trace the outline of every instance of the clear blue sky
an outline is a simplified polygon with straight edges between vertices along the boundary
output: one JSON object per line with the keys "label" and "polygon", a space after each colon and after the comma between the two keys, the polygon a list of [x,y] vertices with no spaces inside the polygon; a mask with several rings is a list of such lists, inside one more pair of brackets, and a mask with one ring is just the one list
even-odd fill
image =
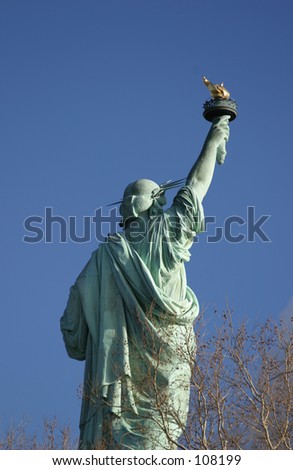
{"label": "clear blue sky", "polygon": [[[59,229],[55,223],[52,242],[24,243],[24,220],[30,216],[44,217],[46,207],[51,207],[54,215],[65,217],[76,216],[81,236],[83,216],[93,216],[96,208],[101,207],[107,213],[106,205],[120,198],[129,181],[144,177],[160,182],[186,176],[201,148],[209,126],[202,116],[202,105],[209,95],[201,80],[203,74],[216,83],[223,81],[239,104],[239,116],[232,124],[226,163],[217,167],[212,185],[204,203],[206,215],[216,216],[216,221],[192,248],[192,257],[187,269],[189,282],[200,302],[212,314],[214,306],[221,311],[228,301],[238,319],[248,318],[250,322],[292,311],[292,177],[293,173],[292,116],[292,81],[293,5],[289,0],[244,1],[146,0],[2,0],[0,9],[1,67],[1,124],[1,275],[0,431],[12,422],[27,421],[33,430],[39,430],[43,418],[57,417],[62,423],[69,422],[77,435],[80,404],[76,389],[82,383],[83,364],[67,358],[59,328],[59,319],[67,302],[69,288],[98,244],[93,235],[89,243],[59,242]],[[207,238],[233,214],[246,220],[248,206],[254,207],[256,220],[263,215],[271,215],[262,228],[271,241],[264,243],[257,235],[254,242],[229,243],[225,238],[217,243],[208,243]],[[247,234],[247,224],[232,226],[232,235]]]}

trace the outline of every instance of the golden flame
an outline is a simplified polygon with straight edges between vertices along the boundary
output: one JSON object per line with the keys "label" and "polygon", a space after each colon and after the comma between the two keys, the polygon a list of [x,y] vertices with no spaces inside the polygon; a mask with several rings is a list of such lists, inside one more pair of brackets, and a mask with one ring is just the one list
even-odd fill
{"label": "golden flame", "polygon": [[203,77],[203,81],[210,91],[212,98],[217,99],[229,99],[230,95],[230,94],[226,88],[224,88],[224,83],[218,84],[214,84],[208,80],[204,75]]}

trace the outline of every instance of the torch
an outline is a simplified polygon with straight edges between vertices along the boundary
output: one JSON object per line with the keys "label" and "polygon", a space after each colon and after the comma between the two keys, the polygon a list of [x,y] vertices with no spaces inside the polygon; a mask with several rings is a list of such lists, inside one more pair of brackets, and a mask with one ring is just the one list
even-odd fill
{"label": "torch", "polygon": [[[230,94],[226,88],[224,88],[224,83],[218,84],[214,84],[208,80],[204,75],[203,77],[203,83],[207,86],[211,93],[212,98],[206,101],[203,106],[204,108],[203,116],[207,121],[214,122],[217,118],[221,117],[226,118],[230,121],[234,120],[237,116],[237,105],[236,101],[230,98]],[[217,156],[217,161],[220,165],[224,162],[226,154],[226,142],[222,142],[224,143],[218,147]]]}

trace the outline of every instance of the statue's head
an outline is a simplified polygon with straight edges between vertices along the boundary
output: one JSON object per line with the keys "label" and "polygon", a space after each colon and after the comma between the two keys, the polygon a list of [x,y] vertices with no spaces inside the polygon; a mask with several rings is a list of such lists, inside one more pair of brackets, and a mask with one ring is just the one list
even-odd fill
{"label": "statue's head", "polygon": [[163,187],[151,180],[145,179],[140,179],[129,184],[124,191],[123,198],[120,208],[120,213],[122,217],[122,225],[124,225],[125,221],[130,219],[137,218],[154,206],[159,210],[162,206],[166,204],[166,199],[164,194],[165,190]]}

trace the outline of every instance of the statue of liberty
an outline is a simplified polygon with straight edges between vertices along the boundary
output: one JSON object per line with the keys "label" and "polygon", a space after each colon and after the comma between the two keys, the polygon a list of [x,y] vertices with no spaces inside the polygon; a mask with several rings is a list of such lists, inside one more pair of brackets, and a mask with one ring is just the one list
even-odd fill
{"label": "statue of liberty", "polygon": [[[222,116],[214,119],[197,161],[193,165],[186,179],[159,184],[147,179],[139,179],[126,187],[120,206],[122,231],[109,235],[93,254],[71,289],[68,302],[61,320],[61,328],[68,355],[72,358],[85,361],[83,395],[80,422],[79,449],[175,449],[187,419],[191,371],[191,361],[195,353],[193,325],[199,310],[197,298],[186,282],[185,264],[190,258],[190,249],[196,234],[204,230],[204,217],[202,202],[212,181],[216,161],[222,163],[225,156],[225,144],[229,136],[229,117]],[[165,210],[166,194],[169,189],[180,186],[171,206]]]}

